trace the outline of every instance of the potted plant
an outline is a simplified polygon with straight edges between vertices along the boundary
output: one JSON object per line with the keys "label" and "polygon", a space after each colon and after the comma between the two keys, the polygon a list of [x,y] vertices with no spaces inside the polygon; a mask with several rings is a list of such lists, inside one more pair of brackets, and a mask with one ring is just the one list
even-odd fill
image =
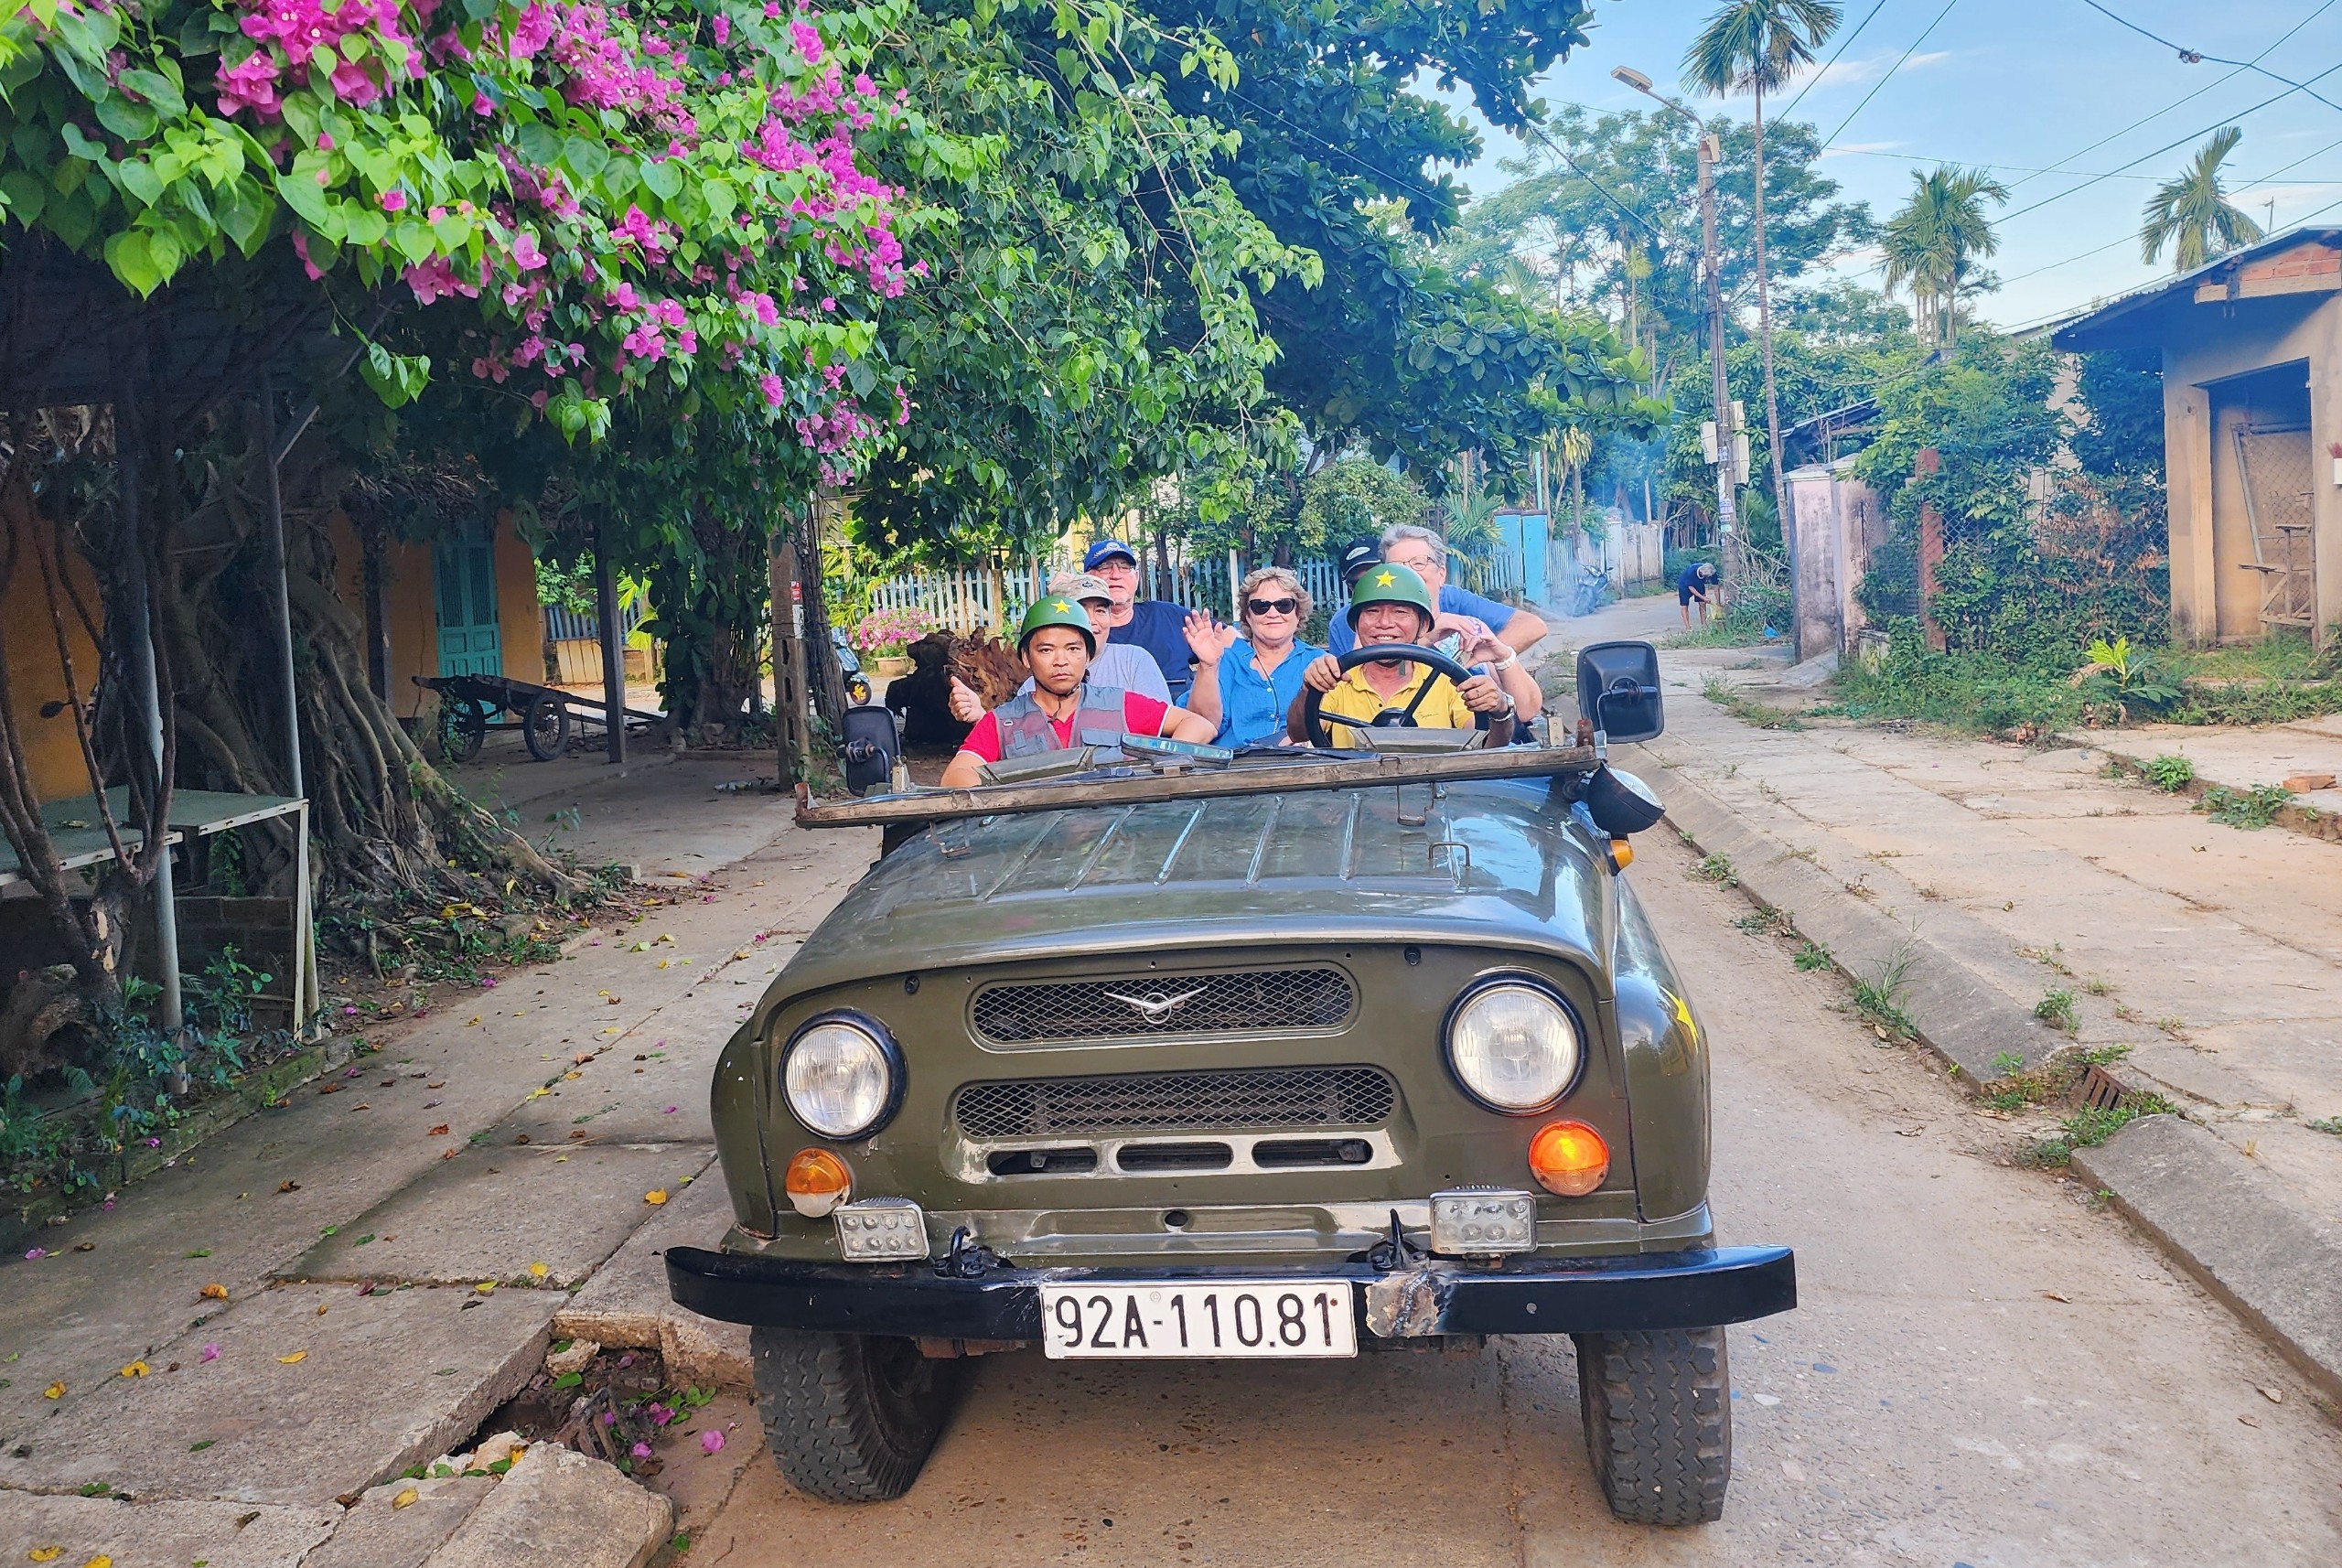
{"label": "potted plant", "polygon": [[881,607],[871,612],[856,624],[850,639],[858,654],[874,660],[877,673],[889,679],[908,673],[913,665],[906,651],[908,645],[937,628],[937,622],[918,608]]}

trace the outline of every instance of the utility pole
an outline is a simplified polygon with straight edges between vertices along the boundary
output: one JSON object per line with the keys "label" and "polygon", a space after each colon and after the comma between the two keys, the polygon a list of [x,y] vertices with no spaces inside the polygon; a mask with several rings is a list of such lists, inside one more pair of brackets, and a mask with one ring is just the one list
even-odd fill
{"label": "utility pole", "polygon": [[1728,598],[1743,585],[1745,569],[1735,500],[1737,486],[1737,438],[1727,376],[1725,323],[1718,252],[1715,169],[1721,148],[1696,114],[1677,101],[1656,93],[1649,77],[1624,66],[1613,69],[1612,77],[1691,123],[1696,135],[1696,165],[1702,230],[1703,263],[1712,362],[1712,401],[1716,438],[1716,471],[1721,575]]}

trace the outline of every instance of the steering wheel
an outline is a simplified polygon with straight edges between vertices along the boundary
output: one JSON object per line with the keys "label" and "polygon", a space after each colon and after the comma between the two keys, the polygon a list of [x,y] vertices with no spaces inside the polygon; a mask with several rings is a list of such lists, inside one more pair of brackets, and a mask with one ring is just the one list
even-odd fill
{"label": "steering wheel", "polygon": [[[1305,731],[1310,745],[1322,748],[1332,747],[1332,736],[1326,726],[1328,722],[1361,730],[1391,727],[1417,727],[1414,715],[1433,685],[1427,677],[1418,687],[1413,698],[1403,710],[1386,708],[1370,721],[1321,712],[1323,693],[1312,687],[1305,688],[1303,715]],[[1417,645],[1388,644],[1357,647],[1338,658],[1340,671],[1345,674],[1362,664],[1391,660],[1403,660],[1426,666],[1435,675],[1444,676],[1459,687],[1473,673],[1459,662],[1436,650]]]}

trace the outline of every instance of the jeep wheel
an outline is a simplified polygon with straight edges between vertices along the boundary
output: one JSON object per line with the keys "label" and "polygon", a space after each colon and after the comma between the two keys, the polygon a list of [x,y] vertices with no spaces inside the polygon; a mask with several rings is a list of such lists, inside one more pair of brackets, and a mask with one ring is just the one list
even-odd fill
{"label": "jeep wheel", "polygon": [[751,1332],[754,1386],[768,1446],[785,1478],[808,1496],[833,1501],[882,1501],[898,1498],[909,1489],[951,1412],[959,1380],[960,1361],[925,1359],[911,1339],[757,1326]]}
{"label": "jeep wheel", "polygon": [[1731,1469],[1729,1371],[1723,1328],[1576,1336],[1584,1421],[1593,1469],[1613,1514],[1625,1522],[1664,1526],[1712,1522],[1720,1519]]}

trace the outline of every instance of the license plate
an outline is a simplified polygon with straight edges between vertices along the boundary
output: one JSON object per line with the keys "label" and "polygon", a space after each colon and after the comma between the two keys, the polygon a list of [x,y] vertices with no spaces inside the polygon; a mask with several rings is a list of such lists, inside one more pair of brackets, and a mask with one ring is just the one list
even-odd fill
{"label": "license plate", "polygon": [[1314,1280],[1231,1283],[1191,1283],[1040,1285],[1046,1354],[1049,1359],[1348,1358],[1358,1354],[1351,1282]]}

